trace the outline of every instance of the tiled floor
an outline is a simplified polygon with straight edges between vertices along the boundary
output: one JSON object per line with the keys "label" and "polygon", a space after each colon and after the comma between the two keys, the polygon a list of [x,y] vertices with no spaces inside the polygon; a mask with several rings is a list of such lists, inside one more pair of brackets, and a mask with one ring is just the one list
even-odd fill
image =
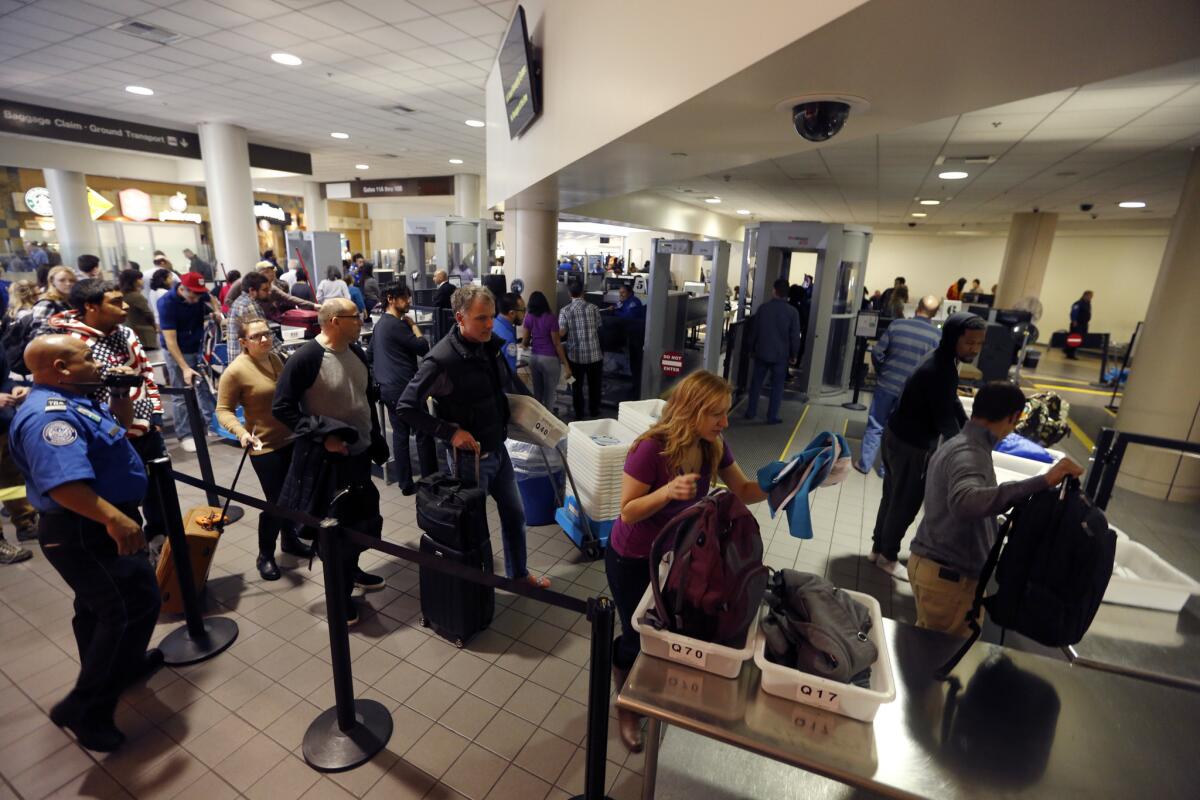
{"label": "tiled floor", "polygon": [[[67,691],[77,672],[70,595],[38,551],[33,560],[0,570],[0,800],[12,797],[264,798],[562,798],[582,791],[590,628],[586,620],[570,612],[501,594],[493,627],[459,651],[420,628],[417,571],[401,562],[375,554],[364,555],[364,567],[387,577],[388,588],[365,597],[368,610],[350,638],[356,695],[376,699],[391,710],[396,726],[387,748],[368,764],[344,774],[324,775],[312,771],[301,759],[301,736],[314,718],[334,702],[320,569],[282,555],[283,580],[263,583],[255,571],[255,513],[225,532],[209,580],[209,610],[237,620],[241,633],[231,650],[203,664],[164,671],[124,696],[117,722],[130,738],[126,747],[111,756],[91,755],[49,722],[44,711]],[[814,539],[791,539],[784,520],[771,520],[765,505],[757,508],[769,565],[822,573],[840,585],[878,597],[887,616],[911,622],[915,616],[910,587],[880,573],[866,561],[882,481],[852,472],[843,484],[818,491],[813,507]],[[530,568],[554,578],[554,588],[582,598],[606,590],[602,563],[585,563],[556,526],[529,530]],[[798,449],[820,430],[842,430],[847,420],[864,416],[832,404],[813,404],[797,430],[794,417],[780,428],[780,449]],[[640,797],[642,758],[625,753],[612,726],[607,747],[609,794],[618,800]],[[394,487],[381,487],[388,539],[412,545],[417,539],[414,504]],[[232,480],[238,453],[225,445],[212,449],[218,483]],[[184,508],[204,502],[198,491],[179,487]],[[176,450],[177,468],[194,473],[195,458]],[[259,490],[248,469],[239,488],[257,497]],[[494,544],[500,543],[494,508],[490,520]],[[161,623],[156,639],[180,624]]]}

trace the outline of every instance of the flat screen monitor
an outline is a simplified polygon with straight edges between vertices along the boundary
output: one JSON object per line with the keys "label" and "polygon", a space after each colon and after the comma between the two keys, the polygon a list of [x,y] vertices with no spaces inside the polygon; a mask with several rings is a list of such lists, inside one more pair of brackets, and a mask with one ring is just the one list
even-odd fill
{"label": "flat screen monitor", "polygon": [[522,6],[518,6],[500,49],[498,61],[510,138],[518,138],[541,113],[540,68],[533,56],[533,49],[528,36],[525,13]]}

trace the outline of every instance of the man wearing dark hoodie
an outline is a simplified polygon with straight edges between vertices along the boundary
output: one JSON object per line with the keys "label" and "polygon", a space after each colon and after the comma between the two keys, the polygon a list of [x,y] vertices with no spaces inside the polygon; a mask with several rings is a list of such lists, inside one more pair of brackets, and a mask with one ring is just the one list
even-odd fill
{"label": "man wearing dark hoodie", "polygon": [[941,439],[948,439],[958,434],[968,419],[957,396],[958,362],[971,362],[979,355],[985,338],[986,322],[977,315],[956,312],[945,321],[938,347],[926,357],[907,381],[896,409],[889,420],[883,439],[884,486],[873,534],[873,543],[870,561],[893,577],[908,581],[907,570],[898,560],[901,542],[921,507],[924,496],[926,463]]}

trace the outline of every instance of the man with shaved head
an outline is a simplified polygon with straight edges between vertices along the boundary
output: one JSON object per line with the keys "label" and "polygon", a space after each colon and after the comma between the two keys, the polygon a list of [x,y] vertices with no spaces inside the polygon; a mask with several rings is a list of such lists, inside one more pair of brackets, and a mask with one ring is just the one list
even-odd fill
{"label": "man with shaved head", "polygon": [[435,293],[433,303],[434,307],[447,309],[451,309],[451,299],[456,288],[449,281],[447,271],[438,269],[434,274],[433,278],[435,285]]}
{"label": "man with shaved head", "polygon": [[[138,507],[146,493],[147,477],[141,459],[125,436],[134,414],[128,388],[109,387],[111,407],[90,397],[102,377],[87,343],[67,335],[48,335],[33,339],[23,355],[35,383],[10,426],[10,446],[16,464],[26,478],[27,497],[40,513],[39,542],[44,555],[75,593],[73,627],[79,652],[80,670],[74,689],[49,711],[52,722],[73,732],[84,747],[101,752],[114,751],[125,739],[112,720],[122,690],[162,664],[161,651],[146,651],[160,608],[159,590],[147,558],[139,553],[146,547]],[[129,367],[116,367],[108,371],[136,375]]]}
{"label": "man with shaved head", "polygon": [[[941,335],[931,321],[940,308],[941,299],[929,294],[919,301],[914,318],[893,320],[872,349],[872,360],[877,378],[876,389],[873,393],[860,459],[853,464],[859,472],[866,474],[872,469],[878,453],[884,429],[901,396],[906,381],[927,354],[936,348]],[[882,477],[884,468],[881,462],[876,472]]]}
{"label": "man with shaved head", "polygon": [[[362,321],[354,302],[343,298],[325,300],[317,315],[322,331],[287,360],[278,382],[273,404],[273,415],[296,434],[293,460],[279,504],[323,516],[334,516],[342,523],[377,538],[382,534],[382,518],[379,513],[379,495],[371,477],[371,462],[385,464],[389,453],[375,412],[379,394],[365,353],[358,344]],[[359,551],[347,545],[344,565],[348,624],[356,624],[360,616],[349,596],[355,586],[370,591],[386,588],[384,579],[357,568]],[[343,489],[350,490],[332,509],[328,501]]]}

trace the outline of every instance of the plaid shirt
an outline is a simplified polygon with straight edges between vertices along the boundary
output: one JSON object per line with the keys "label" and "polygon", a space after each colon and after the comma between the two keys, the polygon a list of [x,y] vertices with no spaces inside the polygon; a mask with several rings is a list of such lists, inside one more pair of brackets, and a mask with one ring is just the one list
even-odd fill
{"label": "plaid shirt", "polygon": [[266,318],[262,308],[258,302],[247,293],[242,292],[231,305],[228,319],[227,350],[227,364],[231,364],[241,352],[240,340],[241,324],[244,320],[255,318]]}
{"label": "plaid shirt", "polygon": [[603,359],[598,332],[601,325],[600,313],[596,306],[580,298],[573,300],[561,310],[559,317],[559,326],[567,335],[564,343],[569,361],[579,364],[591,364]]}

